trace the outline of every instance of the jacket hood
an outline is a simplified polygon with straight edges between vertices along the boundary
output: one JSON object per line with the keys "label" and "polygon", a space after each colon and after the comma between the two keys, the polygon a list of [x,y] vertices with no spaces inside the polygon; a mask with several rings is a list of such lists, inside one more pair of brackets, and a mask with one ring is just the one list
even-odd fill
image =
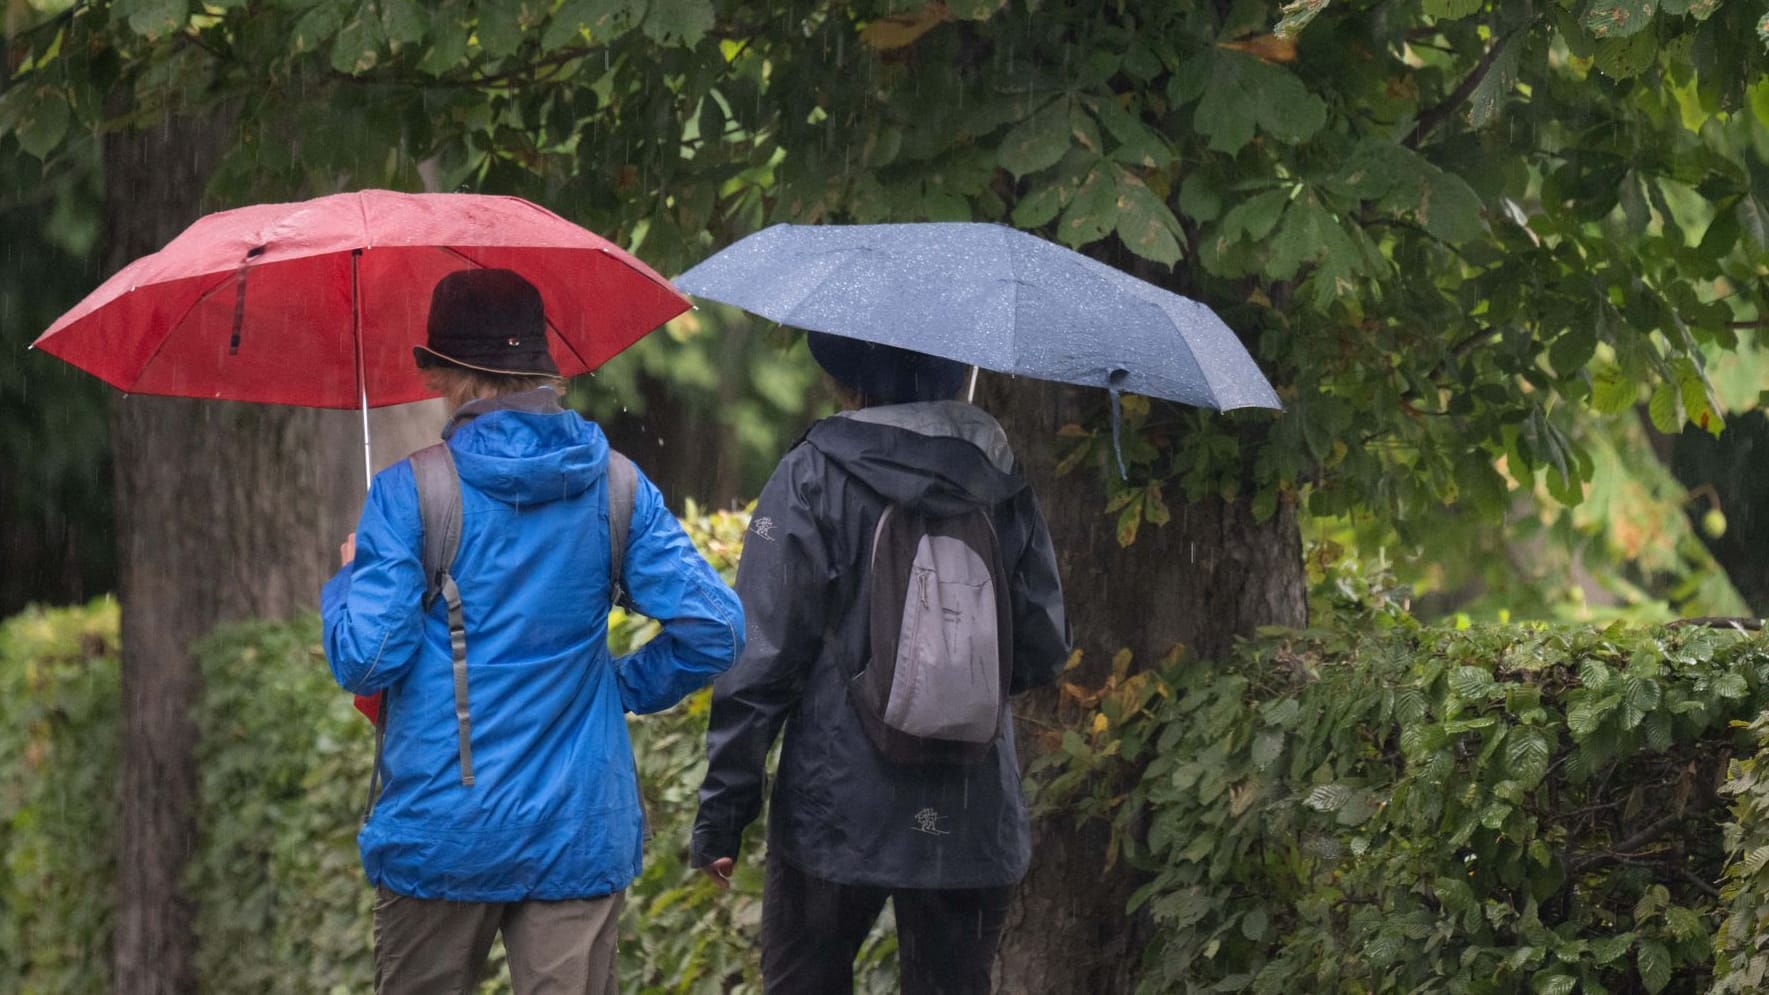
{"label": "jacket hood", "polygon": [[871,407],[837,415],[815,424],[806,435],[807,442],[889,501],[939,515],[950,515],[978,506],[992,506],[1005,501],[1027,486],[1000,424],[982,409],[957,400]]}
{"label": "jacket hood", "polygon": [[609,446],[600,428],[560,405],[557,394],[549,388],[469,402],[456,411],[442,434],[449,444],[462,480],[493,498],[511,505],[536,505],[573,497],[586,491],[605,473]]}

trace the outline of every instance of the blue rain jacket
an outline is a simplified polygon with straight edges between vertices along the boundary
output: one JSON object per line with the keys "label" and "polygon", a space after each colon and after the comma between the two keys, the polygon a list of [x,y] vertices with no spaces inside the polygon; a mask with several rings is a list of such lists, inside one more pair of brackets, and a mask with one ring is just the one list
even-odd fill
{"label": "blue rain jacket", "polygon": [[446,435],[462,481],[463,528],[453,569],[464,609],[475,786],[461,785],[446,607],[440,597],[424,612],[420,514],[411,463],[403,460],[375,476],[356,534],[356,557],[322,591],[325,650],[335,678],[345,690],[367,694],[386,689],[385,788],[358,840],[369,881],[404,896],[467,901],[561,900],[605,896],[624,889],[641,869],[643,818],[625,714],[665,710],[730,666],[743,646],[743,616],[735,594],[697,552],[653,484],[639,474],[623,573],[633,609],[662,623],[662,633],[629,656],[612,659],[606,646],[610,594],[605,481],[608,446],[599,427],[564,409],[549,391],[453,423]]}

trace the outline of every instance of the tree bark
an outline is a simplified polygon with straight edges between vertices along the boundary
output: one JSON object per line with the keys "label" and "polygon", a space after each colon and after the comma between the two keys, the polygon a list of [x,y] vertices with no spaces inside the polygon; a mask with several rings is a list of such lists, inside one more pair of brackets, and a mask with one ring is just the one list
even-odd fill
{"label": "tree bark", "polygon": [[[1090,688],[1103,683],[1120,648],[1132,650],[1132,671],[1146,668],[1178,645],[1192,665],[1207,665],[1228,655],[1235,639],[1262,625],[1304,625],[1306,583],[1296,515],[1287,505],[1265,523],[1255,522],[1246,501],[1183,504],[1171,493],[1172,520],[1162,527],[1145,526],[1131,547],[1117,544],[1114,516],[1105,515],[1106,489],[1099,472],[1084,467],[1059,478],[1052,470],[1072,442],[1057,435],[1063,424],[1085,421],[1088,392],[1055,384],[989,379],[983,394],[986,406],[997,412],[1012,438],[1049,523],[1063,578],[1068,612],[1083,663],[1067,678]],[[1130,991],[1148,925],[1125,911],[1138,880],[1123,864],[1107,869],[1108,826],[1079,824],[1062,812],[1035,819],[1032,869],[1018,891],[996,964],[1000,992],[1119,994]],[[1058,694],[1050,688],[1016,700],[1023,763],[1034,754],[1039,724],[1057,721]]]}
{"label": "tree bark", "polygon": [[[196,731],[189,712],[203,686],[191,645],[220,622],[250,617],[281,617],[314,609],[318,588],[336,564],[336,546],[355,521],[364,491],[359,414],[345,412],[141,396],[117,396],[112,405],[122,649],[123,738],[118,888],[113,951],[114,991],[122,995],[179,995],[194,990],[192,905],[181,881],[199,835],[194,820]],[[224,117],[171,118],[150,129],[115,133],[106,140],[108,270],[157,249],[206,209],[200,195],[229,127]],[[434,436],[441,415],[434,402],[375,414],[382,466]]]}

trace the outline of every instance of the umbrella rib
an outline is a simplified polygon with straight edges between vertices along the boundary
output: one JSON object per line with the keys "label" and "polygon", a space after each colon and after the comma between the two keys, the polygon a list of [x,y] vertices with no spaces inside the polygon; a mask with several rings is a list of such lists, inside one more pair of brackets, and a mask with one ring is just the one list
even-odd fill
{"label": "umbrella rib", "polygon": [[[630,259],[618,253],[611,253],[605,248],[596,246],[595,251],[632,271],[642,277],[648,282],[656,285],[661,278],[634,265]],[[683,306],[676,315],[687,311],[692,305],[680,291],[667,281],[662,281],[662,287],[677,298]],[[584,367],[588,372],[599,368],[590,364],[555,328],[555,333]],[[676,316],[672,314],[671,319],[667,319],[647,329],[621,349],[623,350],[656,328],[660,327]]]}
{"label": "umbrella rib", "polygon": [[[787,325],[832,334],[841,334],[832,328],[813,328],[809,325],[790,322],[786,319],[801,305],[812,298],[844,268],[849,264],[845,257],[839,265],[833,268],[812,287],[793,302],[791,306],[785,309],[783,315],[777,318],[762,312],[764,317],[768,317],[781,325]],[[856,246],[834,250],[831,254],[839,253],[844,254],[851,252]]]}
{"label": "umbrella rib", "polygon": [[177,330],[195,309],[228,283],[230,278],[237,277],[237,272],[220,276],[217,283],[201,292],[183,312],[178,316],[177,320],[167,326],[167,334],[162,337],[148,357],[140,365],[127,390],[133,390],[134,386],[140,383]]}
{"label": "umbrella rib", "polygon": [[1211,381],[1210,371],[1198,358],[1197,354],[1183,332],[1179,328],[1178,323],[1172,320],[1172,316],[1156,302],[1144,302],[1156,310],[1175,330],[1177,339],[1198,371],[1206,389],[1210,396],[1211,406],[1218,411],[1222,410],[1217,388]]}

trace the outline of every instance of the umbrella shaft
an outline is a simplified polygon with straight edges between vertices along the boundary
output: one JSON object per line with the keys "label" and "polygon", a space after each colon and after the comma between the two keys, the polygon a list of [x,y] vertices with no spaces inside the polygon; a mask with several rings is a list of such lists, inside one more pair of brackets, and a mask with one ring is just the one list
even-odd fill
{"label": "umbrella shaft", "polygon": [[353,336],[364,451],[365,498],[372,484],[372,463],[364,355],[361,328],[361,315],[359,285],[359,262],[363,250],[355,249],[351,257],[351,289]]}

